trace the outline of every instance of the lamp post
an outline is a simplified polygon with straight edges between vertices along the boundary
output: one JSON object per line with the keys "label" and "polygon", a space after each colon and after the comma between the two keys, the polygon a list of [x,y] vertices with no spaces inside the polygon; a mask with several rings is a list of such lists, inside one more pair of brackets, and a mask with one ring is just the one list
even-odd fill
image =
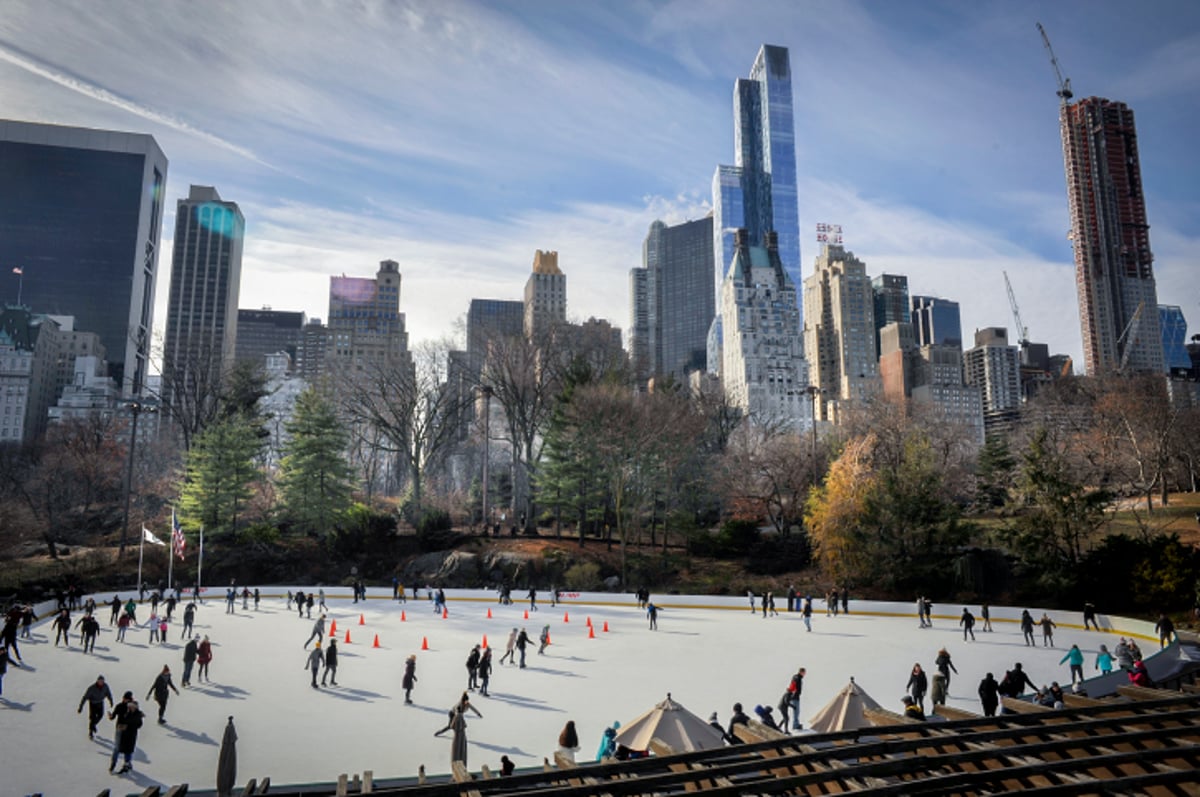
{"label": "lamp post", "polygon": [[487,536],[489,521],[488,509],[489,489],[489,467],[490,463],[489,450],[489,436],[490,402],[494,390],[488,385],[482,385],[478,388],[483,400],[483,451],[482,474],[482,502],[481,515],[484,528],[484,535]]}
{"label": "lamp post", "polygon": [[811,404],[811,463],[814,487],[816,486],[817,479],[816,456],[817,441],[816,424],[816,408],[817,398],[822,391],[819,387],[810,384],[804,388],[804,392],[809,396]]}
{"label": "lamp post", "polygon": [[132,415],[129,449],[125,487],[124,510],[118,558],[122,558],[127,545],[129,513],[132,488],[134,460],[137,441],[138,420],[142,411],[154,411],[155,407],[146,404],[138,400],[132,400],[125,405]]}

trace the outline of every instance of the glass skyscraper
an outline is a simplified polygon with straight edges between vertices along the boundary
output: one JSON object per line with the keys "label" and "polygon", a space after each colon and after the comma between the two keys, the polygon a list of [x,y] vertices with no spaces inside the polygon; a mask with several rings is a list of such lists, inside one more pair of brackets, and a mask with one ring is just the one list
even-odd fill
{"label": "glass skyscraper", "polygon": [[[734,85],[735,164],[718,166],[713,177],[714,294],[716,307],[720,307],[721,286],[734,254],[733,236],[738,229],[744,229],[752,246],[764,245],[766,232],[776,232],[779,259],[793,285],[801,285],[800,246],[793,109],[789,55],[786,48],[763,44],[754,62],[748,79],[738,79]],[[717,315],[710,329],[708,343],[709,370],[716,372],[720,361],[721,317]]]}
{"label": "glass skyscraper", "polygon": [[937,297],[916,295],[912,297],[912,308],[911,317],[918,346],[935,345],[943,345],[962,346],[963,342],[961,327],[960,308],[958,303]]}
{"label": "glass skyscraper", "polygon": [[1159,305],[1158,309],[1162,338],[1162,344],[1164,356],[1164,367],[1167,372],[1177,368],[1190,369],[1192,365],[1190,356],[1187,349],[1187,322],[1180,306]]}
{"label": "glass skyscraper", "polygon": [[714,258],[713,253],[712,217],[708,217],[669,227],[661,221],[652,222],[643,246],[643,267],[631,269],[631,298],[630,349],[639,383],[655,376],[671,374],[682,382],[691,371],[704,370],[706,363],[706,335],[714,312],[713,297],[708,291],[708,280]]}
{"label": "glass skyscraper", "polygon": [[[98,333],[105,348],[111,375],[126,394],[141,394],[147,377],[164,187],[167,175],[167,159],[150,135],[0,120],[0,261],[5,267],[7,300],[16,301],[20,281],[21,302],[37,313],[74,316],[76,329]],[[20,280],[10,271],[21,268]]]}
{"label": "glass skyscraper", "polygon": [[212,388],[234,357],[237,337],[237,314],[245,224],[244,217],[236,203],[223,201],[214,187],[191,185],[187,199],[178,200],[163,360],[163,395],[168,403],[189,403]]}

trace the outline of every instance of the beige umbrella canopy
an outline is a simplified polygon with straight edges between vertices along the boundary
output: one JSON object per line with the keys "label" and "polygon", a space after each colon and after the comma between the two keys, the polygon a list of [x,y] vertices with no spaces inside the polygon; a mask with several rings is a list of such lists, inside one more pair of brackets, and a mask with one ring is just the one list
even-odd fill
{"label": "beige umbrella canopy", "polygon": [[864,709],[878,709],[882,707],[856,684],[852,677],[849,683],[827,704],[809,720],[809,729],[816,732],[829,732],[871,727],[871,723],[863,715]]}
{"label": "beige umbrella canopy", "polygon": [[676,752],[687,752],[721,747],[724,743],[722,735],[704,720],[673,701],[669,692],[667,698],[652,709],[623,726],[614,739],[617,743],[634,750],[645,750],[649,748],[651,739],[656,738],[668,745]]}

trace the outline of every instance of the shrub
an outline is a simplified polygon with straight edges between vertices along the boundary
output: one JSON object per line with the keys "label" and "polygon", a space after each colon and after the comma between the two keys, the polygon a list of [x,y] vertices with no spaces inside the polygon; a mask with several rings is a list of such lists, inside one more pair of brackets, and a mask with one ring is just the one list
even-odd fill
{"label": "shrub", "polygon": [[563,577],[565,585],[569,590],[582,591],[596,590],[602,586],[601,573],[599,565],[593,562],[582,562],[573,565],[564,572]]}

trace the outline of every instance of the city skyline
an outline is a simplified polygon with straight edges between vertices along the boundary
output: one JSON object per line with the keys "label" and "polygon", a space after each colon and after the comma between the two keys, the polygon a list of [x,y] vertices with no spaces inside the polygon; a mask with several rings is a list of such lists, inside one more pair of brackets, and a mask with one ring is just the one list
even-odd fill
{"label": "city skyline", "polygon": [[[387,4],[324,8],[278,1],[234,10],[114,2],[101,15],[87,3],[12,3],[0,23],[0,79],[9,118],[153,134],[172,164],[164,203],[169,210],[191,184],[214,185],[238,200],[248,221],[241,306],[296,310],[324,318],[329,276],[370,274],[381,259],[398,260],[405,285],[403,306],[414,341],[449,334],[473,297],[518,300],[535,249],[559,250],[568,280],[568,313],[627,323],[629,269],[638,264],[646,228],[657,217],[671,225],[707,214],[713,164],[726,162],[733,147],[729,89],[764,42],[788,48],[791,56],[803,274],[812,274],[817,222],[842,223],[845,245],[870,264],[871,274],[905,274],[913,294],[941,296],[961,303],[964,338],[977,328],[1012,325],[1001,272],[1009,271],[1031,338],[1082,361],[1053,73],[1033,22],[1043,21],[1078,97],[1099,96],[1126,103],[1136,112],[1159,301],[1200,319],[1192,277],[1200,258],[1199,165],[1187,138],[1200,108],[1200,8],[1157,1],[1136,14],[1120,3],[992,3],[790,4],[666,3],[647,6],[529,3],[503,10],[477,4]],[[154,327],[164,331],[171,241],[162,239]]]}

